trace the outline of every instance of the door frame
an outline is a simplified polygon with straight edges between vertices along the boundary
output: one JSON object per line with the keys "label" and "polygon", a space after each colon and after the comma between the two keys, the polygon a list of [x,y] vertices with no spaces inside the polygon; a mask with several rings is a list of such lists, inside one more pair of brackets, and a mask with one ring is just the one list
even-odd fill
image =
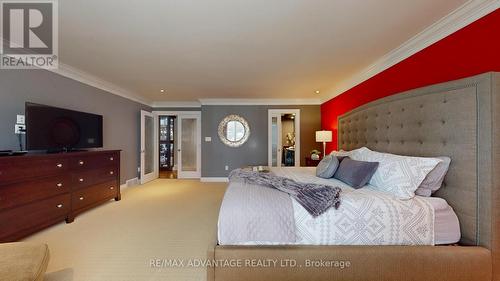
{"label": "door frame", "polygon": [[[176,160],[177,170],[177,179],[188,178],[201,178],[201,138],[202,140],[201,131],[201,111],[153,111],[156,129],[154,130],[159,131],[159,116],[176,116],[177,135],[176,140],[176,146],[178,150],[181,145],[180,141],[181,131],[181,117],[195,117],[198,121],[198,126],[197,131],[198,135],[197,144],[197,172],[182,173],[181,155],[182,151],[178,151],[178,156]],[[159,160],[159,134],[155,139],[155,160],[158,164]]]}
{"label": "door frame", "polygon": [[[300,109],[269,109],[268,112],[268,166],[271,167],[272,165],[272,117],[277,115],[281,116],[281,114],[295,114],[294,124],[295,128],[295,167],[300,167],[300,143],[301,145],[300,138]],[[281,135],[281,118],[278,118],[278,133],[280,137]],[[281,167],[281,154],[278,156],[277,167]],[[278,146],[281,147],[282,145],[281,141],[281,137],[278,140]]]}
{"label": "door frame", "polygon": [[[156,119],[154,113],[147,111],[141,110],[141,114],[140,125],[141,129],[140,150],[140,183],[143,184],[158,178],[159,165],[157,159],[159,152],[158,145],[156,145],[156,141],[158,138],[158,126],[156,123]],[[154,145],[153,153],[154,163],[153,170],[150,174],[145,174],[145,141],[146,137],[145,126],[145,120],[146,116],[153,118],[154,123],[153,127],[154,133],[153,131]]]}

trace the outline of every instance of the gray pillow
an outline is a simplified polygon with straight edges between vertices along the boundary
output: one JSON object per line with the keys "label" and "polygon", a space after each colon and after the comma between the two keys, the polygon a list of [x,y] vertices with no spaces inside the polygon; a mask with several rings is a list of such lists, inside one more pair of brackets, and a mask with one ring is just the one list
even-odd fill
{"label": "gray pillow", "polygon": [[316,169],[316,174],[318,177],[325,178],[332,178],[339,165],[339,162],[336,156],[327,155],[321,160]]}
{"label": "gray pillow", "polygon": [[443,161],[436,165],[436,167],[428,173],[426,177],[415,192],[415,194],[422,196],[429,197],[441,187],[451,162],[451,158],[447,157],[435,157]]}
{"label": "gray pillow", "polygon": [[334,175],[334,178],[339,180],[347,184],[356,189],[360,188],[366,185],[370,180],[373,175],[376,171],[379,165],[379,162],[369,162],[353,160],[347,157],[342,160],[337,170]]}

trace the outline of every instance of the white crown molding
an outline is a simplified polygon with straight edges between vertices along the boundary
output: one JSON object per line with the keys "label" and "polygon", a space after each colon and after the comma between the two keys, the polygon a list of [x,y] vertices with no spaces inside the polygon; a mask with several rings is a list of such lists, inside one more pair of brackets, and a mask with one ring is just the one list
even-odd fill
{"label": "white crown molding", "polygon": [[201,105],[317,105],[321,104],[321,99],[199,99]]}
{"label": "white crown molding", "polygon": [[392,51],[388,53],[371,65],[354,75],[349,79],[338,86],[321,99],[325,102],[339,95],[385,70],[406,59],[418,52],[437,42],[468,25],[494,11],[500,7],[500,0],[470,0],[446,16],[442,18]]}
{"label": "white crown molding", "polygon": [[197,108],[201,107],[201,103],[197,101],[191,102],[175,101],[171,102],[167,101],[156,101],[151,104],[151,106],[154,108],[160,108],[164,107],[171,108]]}
{"label": "white crown molding", "polygon": [[112,83],[97,77],[89,73],[63,63],[59,62],[59,69],[50,69],[50,71],[60,75],[94,87],[102,90],[128,99],[155,108],[169,107],[184,108],[198,108],[204,105],[319,105],[322,103],[321,99],[229,99],[199,99],[199,101],[151,101],[141,96]]}
{"label": "white crown molding", "polygon": [[63,63],[59,61],[59,65],[58,69],[49,69],[49,71],[53,72],[60,75],[77,81],[82,83],[102,90],[128,99],[151,107],[152,102],[141,96],[110,82],[104,80],[87,72],[81,70]]}

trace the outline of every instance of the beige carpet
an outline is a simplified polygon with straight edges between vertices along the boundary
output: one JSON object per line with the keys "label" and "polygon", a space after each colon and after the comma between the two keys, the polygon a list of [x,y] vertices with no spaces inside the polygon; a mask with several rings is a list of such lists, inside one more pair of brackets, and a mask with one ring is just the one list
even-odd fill
{"label": "beige carpet", "polygon": [[206,272],[204,268],[168,267],[155,268],[150,266],[151,259],[186,259],[205,258],[208,247],[216,238],[216,225],[219,207],[227,184],[221,183],[202,183],[196,180],[174,180],[162,179],[140,186],[128,188],[122,192],[122,199],[119,203],[112,201],[78,216],[72,224],[61,223],[24,240],[48,243],[51,253],[51,257],[45,281],[110,281],[173,280],[177,281],[190,280],[206,280]]}

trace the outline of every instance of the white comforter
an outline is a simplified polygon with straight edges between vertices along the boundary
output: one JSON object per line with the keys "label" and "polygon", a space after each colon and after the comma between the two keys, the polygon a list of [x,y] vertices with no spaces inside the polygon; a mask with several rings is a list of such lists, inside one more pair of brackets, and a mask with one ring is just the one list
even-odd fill
{"label": "white comforter", "polygon": [[314,218],[298,203],[292,199],[293,208],[296,230],[296,244],[319,245],[434,245],[435,241],[434,234],[434,209],[430,203],[418,197],[408,200],[400,200],[389,194],[375,190],[369,186],[356,190],[341,182],[334,179],[324,179],[316,177],[314,168],[285,168],[273,168],[272,171],[277,175],[287,177],[300,182],[309,182],[342,187],[341,202],[339,209],[331,209],[318,217]]}

